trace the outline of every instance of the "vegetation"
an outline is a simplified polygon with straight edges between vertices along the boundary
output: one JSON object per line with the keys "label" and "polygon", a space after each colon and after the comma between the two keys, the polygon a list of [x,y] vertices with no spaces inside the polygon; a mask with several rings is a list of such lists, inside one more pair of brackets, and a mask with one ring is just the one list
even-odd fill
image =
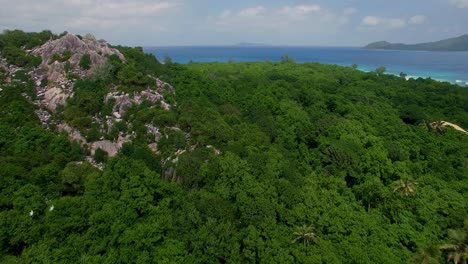
{"label": "vegetation", "polygon": [[448,236],[450,243],[441,246],[440,248],[447,253],[447,260],[452,261],[457,264],[458,263],[468,263],[468,239],[467,235],[468,227],[468,220],[465,220],[465,226],[464,230],[449,230]]}
{"label": "vegetation", "polygon": [[37,33],[27,33],[20,30],[5,30],[0,36],[0,52],[1,56],[5,58],[9,64],[15,65],[21,67],[27,66],[30,67],[35,67],[41,64],[41,58],[33,56],[28,54],[25,50],[41,45],[50,39],[58,37],[49,31],[44,31]]}
{"label": "vegetation", "polygon": [[80,65],[81,69],[86,70],[90,69],[91,65],[92,64],[91,59],[89,54],[84,54],[81,58],[79,63],[79,67]]}
{"label": "vegetation", "polygon": [[108,157],[108,153],[103,150],[99,148],[95,151],[95,153],[94,157],[95,161],[102,163],[106,161],[107,161]]}
{"label": "vegetation", "polygon": [[313,232],[314,229],[313,226],[309,226],[303,225],[302,227],[298,228],[298,229],[294,234],[296,238],[295,238],[294,242],[298,241],[302,241],[304,245],[309,245],[309,243],[314,242],[315,242],[315,235]]}
{"label": "vegetation", "polygon": [[380,76],[381,75],[385,73],[386,69],[386,67],[382,66],[379,67],[375,69],[375,73]]}
{"label": "vegetation", "polygon": [[[48,63],[49,64],[51,64],[56,61],[63,62],[64,62],[68,61],[71,57],[73,55],[71,51],[66,51],[62,53],[64,54],[53,54],[51,58]],[[90,62],[91,61],[87,62],[90,63]]]}
{"label": "vegetation", "polygon": [[30,49],[39,46],[43,44],[48,40],[57,38],[60,36],[54,35],[51,31],[45,30],[38,33],[34,32],[28,33],[30,32],[24,32],[20,30],[5,30],[0,36],[0,51],[7,47],[12,47]]}
{"label": "vegetation", "polygon": [[[79,128],[88,138],[113,137],[120,131],[137,133],[133,143],[124,145],[119,154],[112,158],[98,148],[94,158],[105,165],[102,171],[83,161],[86,151],[68,140],[66,135],[42,128],[31,103],[20,94],[31,93],[28,82],[1,83],[0,99],[0,263],[356,263],[463,263],[466,259],[468,204],[468,136],[449,127],[431,125],[442,119],[468,128],[468,91],[460,87],[427,79],[405,80],[401,77],[360,71],[352,68],[312,63],[298,64],[286,56],[281,63],[218,63],[162,64],[138,48],[118,47],[126,58],[126,63],[112,57],[88,79],[76,82],[73,96],[56,116]],[[93,117],[110,114],[111,105],[103,101],[112,86],[121,89],[141,89],[152,85],[147,74],[158,76],[176,87],[175,108],[167,110],[146,103],[130,108],[111,134],[100,135]],[[164,136],[158,141],[158,152],[150,151],[146,124],[159,127]]]}

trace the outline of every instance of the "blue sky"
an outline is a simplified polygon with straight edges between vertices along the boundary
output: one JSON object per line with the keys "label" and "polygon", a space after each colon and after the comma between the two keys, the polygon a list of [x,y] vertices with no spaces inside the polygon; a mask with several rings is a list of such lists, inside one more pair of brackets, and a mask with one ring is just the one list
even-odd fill
{"label": "blue sky", "polygon": [[114,44],[148,46],[185,45],[223,45],[244,42],[261,43],[273,45],[344,46],[361,46],[373,41],[384,40],[395,42],[413,43],[443,39],[468,33],[468,0],[340,0],[308,0],[302,1],[266,0],[237,0],[233,1],[219,0],[71,0],[64,1],[53,0],[0,0],[0,30],[18,28],[29,31],[49,29],[55,32],[67,31],[78,34],[91,33]]}

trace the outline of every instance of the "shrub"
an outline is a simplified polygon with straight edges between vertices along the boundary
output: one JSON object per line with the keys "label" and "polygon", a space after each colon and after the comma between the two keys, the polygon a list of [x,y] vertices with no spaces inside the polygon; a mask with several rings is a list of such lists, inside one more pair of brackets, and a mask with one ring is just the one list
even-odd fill
{"label": "shrub", "polygon": [[51,56],[51,57],[48,63],[49,65],[55,62],[55,61],[59,61],[61,60],[61,56],[59,54],[55,53]]}
{"label": "shrub", "polygon": [[83,70],[87,70],[91,68],[91,66],[92,62],[89,54],[84,54],[81,59],[79,63],[79,65]]}
{"label": "shrub", "polygon": [[108,153],[100,148],[96,149],[94,156],[95,161],[101,163],[103,163],[107,161],[108,157]]}

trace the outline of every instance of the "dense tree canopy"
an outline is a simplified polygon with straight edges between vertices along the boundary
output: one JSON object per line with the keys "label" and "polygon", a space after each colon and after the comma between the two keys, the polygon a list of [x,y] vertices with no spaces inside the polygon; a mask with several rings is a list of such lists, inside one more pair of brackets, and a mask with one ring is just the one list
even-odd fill
{"label": "dense tree canopy", "polygon": [[[361,263],[441,263],[454,261],[467,246],[465,221],[468,217],[468,135],[448,127],[435,128],[434,123],[443,120],[468,128],[468,91],[460,87],[427,79],[405,80],[400,77],[359,71],[353,68],[311,63],[298,64],[285,55],[283,63],[217,63],[161,64],[138,48],[119,48],[127,59],[125,63],[113,57],[109,58],[104,78],[92,77],[75,83],[75,95],[56,116],[79,128],[88,138],[115,137],[93,133],[93,117],[110,113],[104,97],[112,85],[134,90],[151,85],[145,76],[152,73],[176,87],[174,99],[178,106],[168,111],[145,104],[130,108],[117,129],[137,131],[135,140],[125,145],[116,157],[110,158],[100,149],[94,157],[105,164],[104,170],[99,170],[83,160],[84,150],[65,136],[41,127],[32,104],[20,94],[31,93],[29,83],[1,83],[0,100],[0,258],[1,263]],[[147,123],[159,127],[165,136],[159,140],[157,154],[149,149],[145,129]],[[17,33],[7,42],[18,48],[28,44]],[[0,36],[1,43],[11,32]],[[167,163],[178,152],[177,159]]]}

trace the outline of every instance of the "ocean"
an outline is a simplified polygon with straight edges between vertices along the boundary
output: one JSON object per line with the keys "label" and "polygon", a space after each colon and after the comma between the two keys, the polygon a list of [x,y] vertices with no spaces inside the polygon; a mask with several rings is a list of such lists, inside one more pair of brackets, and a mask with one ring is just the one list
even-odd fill
{"label": "ocean", "polygon": [[380,66],[386,67],[388,73],[398,75],[402,72],[406,73],[409,77],[429,77],[436,80],[449,82],[463,86],[468,86],[468,52],[443,52],[409,51],[369,50],[358,48],[334,47],[293,47],[259,46],[180,46],[171,47],[150,47],[144,48],[145,52],[153,54],[162,61],[166,55],[171,57],[172,61],[177,63],[200,62],[259,62],[267,60],[274,61],[279,61],[283,55],[288,55],[300,63],[307,62],[315,62],[348,66],[356,63],[359,69],[365,71],[371,71]]}

